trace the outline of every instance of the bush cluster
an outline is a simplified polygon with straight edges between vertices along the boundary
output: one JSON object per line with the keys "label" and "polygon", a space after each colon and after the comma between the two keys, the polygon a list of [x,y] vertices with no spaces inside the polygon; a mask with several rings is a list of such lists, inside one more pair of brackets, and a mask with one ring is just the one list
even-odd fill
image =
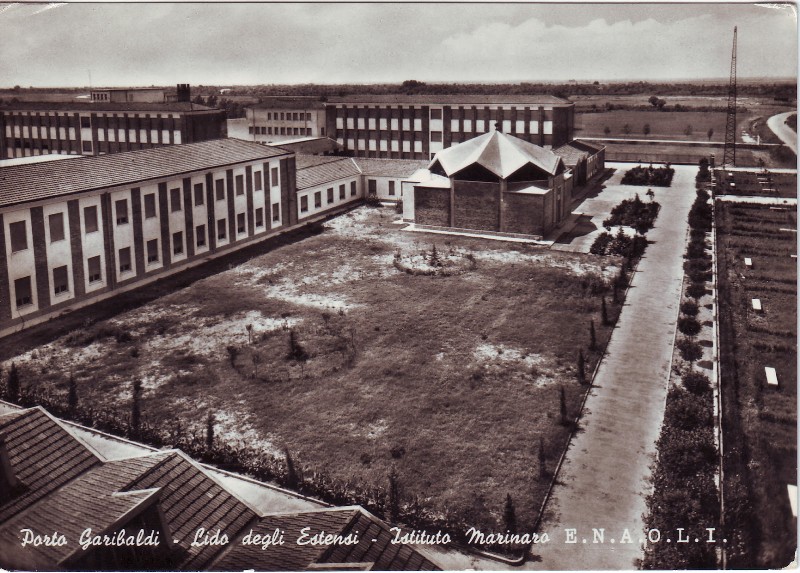
{"label": "bush cluster", "polygon": [[604,227],[608,229],[612,226],[623,225],[631,227],[641,234],[643,234],[653,228],[655,220],[660,209],[660,203],[653,201],[647,203],[641,200],[637,192],[633,199],[626,199],[612,209],[610,217],[603,222]]}
{"label": "bush cluster", "polygon": [[627,236],[621,228],[615,236],[607,232],[600,233],[590,248],[590,253],[597,255],[614,255],[623,256],[632,259],[639,259],[643,254],[647,245],[647,241],[645,237],[638,235],[634,237]]}
{"label": "bush cluster", "polygon": [[652,164],[648,167],[637,166],[632,168],[625,173],[621,182],[624,185],[636,185],[647,186],[670,187],[674,174],[674,170],[668,162],[664,167],[660,167],[654,168]]}

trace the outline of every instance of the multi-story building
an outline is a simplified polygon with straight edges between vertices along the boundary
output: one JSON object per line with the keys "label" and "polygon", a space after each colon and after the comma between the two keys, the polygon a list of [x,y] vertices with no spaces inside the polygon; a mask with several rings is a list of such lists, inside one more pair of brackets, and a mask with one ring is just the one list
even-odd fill
{"label": "multi-story building", "polygon": [[349,153],[358,157],[393,158],[428,160],[441,150],[496,129],[545,148],[557,147],[571,141],[574,129],[574,104],[561,98],[546,96],[395,95],[381,96],[366,95],[332,98],[325,104],[328,137],[334,139]]}
{"label": "multi-story building", "polygon": [[297,223],[294,154],[278,148],[232,139],[228,139],[99,156],[3,168],[0,180],[0,335],[34,324],[65,311],[92,303],[281,232]]}
{"label": "multi-story building", "polygon": [[255,141],[268,143],[300,137],[326,137],[326,115],[324,103],[317,98],[305,97],[272,97],[266,98],[259,104],[246,108],[246,122],[249,138]]}
{"label": "multi-story building", "polygon": [[61,102],[19,102],[0,109],[0,159],[5,159],[52,154],[100,155],[173,144],[190,143],[226,137],[226,111],[185,102],[121,102],[99,100],[89,103]]}

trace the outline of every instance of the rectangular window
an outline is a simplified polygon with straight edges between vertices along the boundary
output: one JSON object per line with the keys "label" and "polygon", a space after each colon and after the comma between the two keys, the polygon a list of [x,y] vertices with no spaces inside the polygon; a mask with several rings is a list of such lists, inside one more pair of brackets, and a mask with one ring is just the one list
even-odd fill
{"label": "rectangular window", "polygon": [[28,248],[26,227],[26,221],[12,222],[9,226],[11,241],[11,251],[16,252],[25,250]]}
{"label": "rectangular window", "polygon": [[306,121],[311,121],[311,113],[306,113],[305,116]]}
{"label": "rectangular window", "polygon": [[90,233],[98,231],[98,227],[97,206],[89,206],[84,208],[85,233]]}
{"label": "rectangular window", "polygon": [[206,230],[205,225],[198,225],[196,228],[196,243],[197,247],[204,247],[206,243]]}
{"label": "rectangular window", "polygon": [[355,181],[352,181],[350,184],[350,195],[352,196],[356,196],[357,192],[357,185]]}
{"label": "rectangular window", "polygon": [[125,199],[115,201],[116,221],[117,225],[122,225],[128,223],[128,206],[126,198]]}
{"label": "rectangular window", "polygon": [[181,210],[181,192],[180,188],[174,188],[170,190],[170,198],[171,212],[176,212]]}
{"label": "rectangular window", "polygon": [[388,189],[388,193],[391,197],[395,195],[395,181],[389,181],[388,185],[389,191]]}
{"label": "rectangular window", "polygon": [[54,294],[57,295],[63,293],[68,292],[68,267],[65,265],[53,269],[53,276]]}
{"label": "rectangular window", "polygon": [[460,120],[456,119],[452,119],[451,122],[451,131],[456,132],[460,131]]}
{"label": "rectangular window", "polygon": [[217,238],[220,240],[224,240],[226,237],[226,219],[218,219],[217,222]]}
{"label": "rectangular window", "polygon": [[430,141],[433,142],[442,142],[442,132],[440,131],[432,131],[430,134]]}
{"label": "rectangular window", "polygon": [[217,179],[215,182],[215,197],[216,201],[222,201],[225,199],[224,180],[222,179]]}
{"label": "rectangular window", "polygon": [[525,131],[525,122],[520,120],[516,120],[516,133],[523,134]]}
{"label": "rectangular window", "polygon": [[242,234],[246,232],[245,216],[244,212],[236,215],[237,229],[237,233]]}
{"label": "rectangular window", "polygon": [[278,186],[279,182],[278,168],[276,167],[271,169],[271,183],[272,187],[274,187]]}
{"label": "rectangular window", "polygon": [[147,262],[150,263],[158,262],[159,258],[158,249],[158,239],[153,239],[146,242],[147,258]]}
{"label": "rectangular window", "polygon": [[314,193],[314,204],[315,208],[321,208],[322,203],[321,196],[321,192],[319,191]]}
{"label": "rectangular window", "polygon": [[32,304],[31,277],[29,276],[14,280],[14,286],[17,309]]}
{"label": "rectangular window", "polygon": [[442,110],[439,108],[432,108],[430,112],[430,118],[433,120],[441,120],[442,118]]}
{"label": "rectangular window", "polygon": [[50,239],[51,243],[65,239],[65,235],[63,213],[50,214],[48,218],[49,223]]}
{"label": "rectangular window", "polygon": [[301,212],[307,212],[309,208],[308,205],[308,196],[303,196],[302,195],[300,204]]}
{"label": "rectangular window", "polygon": [[173,254],[177,255],[182,254],[184,250],[183,239],[183,232],[176,232],[172,234],[173,249]]}
{"label": "rectangular window", "polygon": [[119,250],[118,256],[119,262],[119,267],[120,273],[127,272],[131,270],[131,252],[130,247],[126,247]]}
{"label": "rectangular window", "polygon": [[91,153],[92,151],[92,142],[90,141],[82,141],[82,151],[87,153]]}
{"label": "rectangular window", "polygon": [[101,280],[101,265],[100,256],[95,256],[88,259],[88,279],[89,283],[97,282]]}
{"label": "rectangular window", "polygon": [[503,120],[502,124],[502,128],[504,133],[509,133],[511,132],[512,124],[510,120]]}
{"label": "rectangular window", "polygon": [[90,128],[91,126],[90,117],[86,117],[82,116],[80,119],[81,128]]}
{"label": "rectangular window", "polygon": [[275,221],[280,221],[280,207],[279,203],[274,203],[272,206],[272,220]]}
{"label": "rectangular window", "polygon": [[328,188],[327,191],[327,203],[329,204],[334,202],[334,188]]}
{"label": "rectangular window", "polygon": [[339,185],[339,199],[343,201],[346,197],[346,187],[344,184],[340,184],[342,185]]}
{"label": "rectangular window", "polygon": [[144,196],[144,210],[146,219],[156,217],[156,207],[155,194],[151,193]]}
{"label": "rectangular window", "polygon": [[198,183],[194,185],[194,202],[195,206],[204,205],[204,189],[202,183]]}
{"label": "rectangular window", "polygon": [[244,195],[244,175],[235,175],[235,188],[237,196]]}
{"label": "rectangular window", "polygon": [[262,172],[260,171],[255,171],[254,174],[254,190],[257,191],[261,191],[263,187],[262,184]]}
{"label": "rectangular window", "polygon": [[421,131],[422,129],[422,120],[415,117],[414,122],[414,131]]}
{"label": "rectangular window", "polygon": [[255,226],[258,227],[263,227],[264,225],[264,212],[263,208],[257,208],[255,211]]}

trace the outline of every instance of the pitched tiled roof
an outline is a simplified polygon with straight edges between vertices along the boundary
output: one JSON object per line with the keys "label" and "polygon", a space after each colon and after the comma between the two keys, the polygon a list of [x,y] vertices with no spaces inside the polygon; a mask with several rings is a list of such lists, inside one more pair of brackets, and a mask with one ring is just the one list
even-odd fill
{"label": "pitched tiled roof", "polygon": [[343,160],[344,158],[340,156],[309,155],[309,154],[297,154],[295,158],[296,162],[296,169],[303,169],[322,164]]}
{"label": "pitched tiled roof", "polygon": [[566,165],[573,166],[583,158],[595,154],[605,147],[598,145],[593,145],[576,139],[553,150],[555,154],[561,157]]}
{"label": "pitched tiled roof", "polygon": [[551,151],[516,137],[497,131],[493,131],[455,145],[438,152],[431,163],[431,166],[438,163],[449,177],[472,165],[478,164],[501,178],[505,179],[526,165],[531,164],[552,175],[556,174],[562,162],[560,157]]}
{"label": "pitched tiled roof", "polygon": [[361,510],[357,510],[354,517],[339,534],[346,536],[352,532],[359,536],[359,544],[330,546],[318,562],[331,564],[338,563],[373,563],[371,570],[382,571],[400,570],[409,571],[439,570],[440,567],[406,544],[396,544],[392,543],[394,535],[386,524]]}
{"label": "pitched tiled roof", "polygon": [[354,158],[354,160],[364,175],[403,178],[410,176],[420,169],[426,169],[429,163],[428,161],[423,161],[399,159]]}
{"label": "pitched tiled roof", "polygon": [[487,106],[508,104],[529,106],[540,105],[574,105],[570,101],[549,95],[407,95],[403,94],[383,95],[355,95],[329,98],[329,104],[341,103],[346,104],[360,103],[391,104],[405,104],[428,105],[434,104],[453,105],[476,105]]}
{"label": "pitched tiled roof", "polygon": [[592,154],[600,151],[606,147],[601,144],[578,139],[576,139],[569,143],[579,149],[583,149]]}
{"label": "pitched tiled roof", "polygon": [[101,459],[81,441],[71,434],[41,408],[32,408],[0,416],[0,435],[4,439],[14,474],[21,483],[21,489],[18,494],[0,505],[0,523],[4,522],[77,477],[86,471],[101,464]]}
{"label": "pitched tiled roof", "polygon": [[359,169],[351,158],[337,158],[337,161],[332,161],[314,165],[304,168],[298,168],[296,172],[297,185],[296,186],[297,190],[306,189],[341,179],[360,175]]}
{"label": "pitched tiled roof", "polygon": [[119,185],[133,185],[149,179],[174,176],[195,171],[206,170],[247,161],[270,158],[288,153],[284,150],[236,139],[218,139],[195,143],[167,146],[64,161],[57,161],[28,165],[22,165],[0,168],[0,207]]}
{"label": "pitched tiled roof", "polygon": [[206,568],[222,548],[217,546],[191,546],[195,532],[202,527],[206,529],[219,529],[231,539],[249,522],[258,517],[252,509],[225,489],[204,471],[180,452],[172,451],[165,456],[159,452],[148,457],[158,458],[160,463],[138,476],[125,487],[125,491],[154,488],[163,488],[160,504],[171,534],[185,552],[178,568],[194,571]]}
{"label": "pitched tiled roof", "polygon": [[180,112],[221,111],[217,109],[189,102],[96,102],[75,100],[67,102],[36,102],[32,101],[9,103],[0,106],[0,111],[36,111],[40,112],[55,111],[64,111],[85,113],[90,112],[135,112],[139,111],[146,112]]}
{"label": "pitched tiled roof", "polygon": [[[390,543],[394,536],[386,524],[357,507],[349,507],[329,510],[265,516],[252,529],[253,534],[270,535],[278,528],[284,533],[284,544],[271,546],[264,550],[258,545],[244,545],[239,538],[231,546],[213,565],[214,569],[230,571],[248,569],[279,571],[304,571],[314,564],[369,563],[372,570],[439,570],[438,566],[407,545]],[[346,537],[351,534],[359,540],[356,544],[316,545],[297,545],[302,529],[307,527],[309,537],[321,532]]]}

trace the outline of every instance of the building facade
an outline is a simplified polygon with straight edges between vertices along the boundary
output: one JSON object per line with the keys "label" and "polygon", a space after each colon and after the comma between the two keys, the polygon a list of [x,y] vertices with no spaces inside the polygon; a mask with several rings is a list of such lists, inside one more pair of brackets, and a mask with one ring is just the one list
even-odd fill
{"label": "building facade", "polygon": [[94,103],[50,102],[21,102],[0,109],[0,159],[7,159],[52,154],[99,155],[144,149],[165,145],[190,143],[226,137],[226,112],[187,102],[130,102],[98,101]]}
{"label": "building facade", "polygon": [[325,105],[328,136],[334,139],[350,154],[361,157],[430,160],[439,151],[496,129],[545,148],[557,147],[571,141],[574,130],[574,103],[551,96],[395,96],[356,96],[344,98],[331,98]]}
{"label": "building facade", "polygon": [[525,235],[538,238],[544,237],[569,215],[571,206],[572,178],[560,157],[551,151],[496,130],[437,153],[430,166],[430,176],[413,185],[413,192],[404,194],[404,217],[420,225]]}
{"label": "building facade", "polygon": [[269,143],[301,137],[326,137],[326,115],[324,103],[315,98],[285,98],[275,97],[273,98],[264,98],[261,104],[246,108],[246,121],[249,139],[260,142]]}
{"label": "building facade", "polygon": [[128,153],[3,168],[0,195],[0,334],[11,332],[71,309],[87,305],[275,234],[297,225],[294,154],[280,149],[232,139],[157,148]]}

